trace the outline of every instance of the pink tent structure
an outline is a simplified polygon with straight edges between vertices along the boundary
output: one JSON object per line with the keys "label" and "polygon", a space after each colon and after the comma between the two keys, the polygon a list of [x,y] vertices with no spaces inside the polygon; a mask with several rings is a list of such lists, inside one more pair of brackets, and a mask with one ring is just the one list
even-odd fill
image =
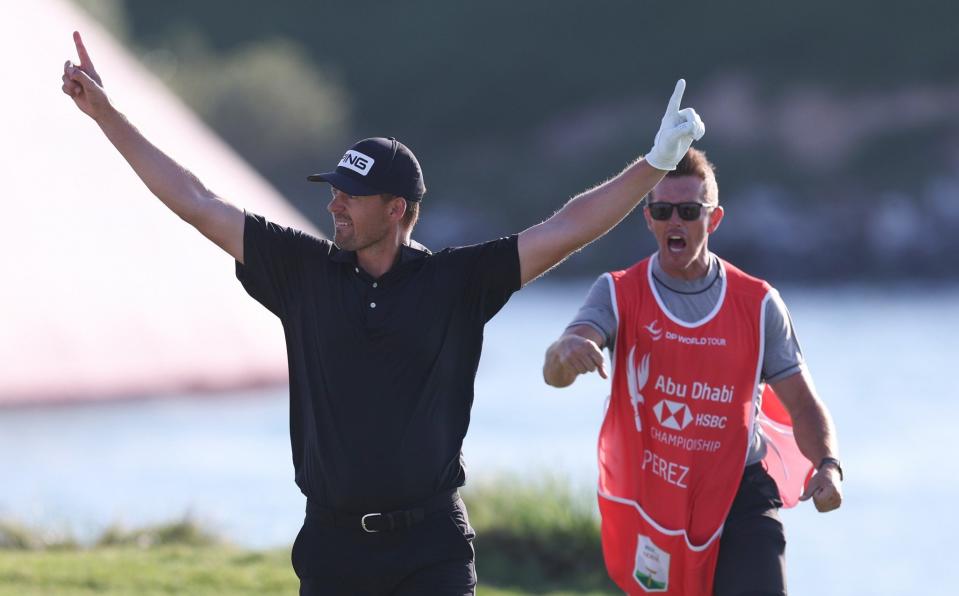
{"label": "pink tent structure", "polygon": [[70,33],[80,29],[115,104],[155,143],[193,171],[215,192],[239,205],[277,221],[315,232],[307,221],[89,17],[64,0],[35,0],[5,4],[0,22],[0,53],[7,57],[5,71],[9,84],[0,99],[4,119],[0,129],[0,170],[3,222],[0,234],[0,405],[90,400],[202,390],[225,390],[287,381],[282,329],[275,317],[247,296],[235,278],[232,259],[169,211],[150,194],[93,123],[59,90],[62,63],[76,58]]}

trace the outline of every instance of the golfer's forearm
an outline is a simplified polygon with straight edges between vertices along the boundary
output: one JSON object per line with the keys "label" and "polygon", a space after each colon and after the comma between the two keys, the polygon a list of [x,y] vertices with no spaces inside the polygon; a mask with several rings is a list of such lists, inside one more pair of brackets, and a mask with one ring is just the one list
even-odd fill
{"label": "golfer's forearm", "polygon": [[614,178],[574,198],[547,220],[524,231],[519,237],[518,249],[520,254],[521,280],[524,285],[559,263],[575,251],[603,235],[624,218],[663,177],[665,172],[654,168],[643,160],[639,160],[628,167]]}
{"label": "golfer's forearm", "polygon": [[107,137],[153,194],[179,217],[196,226],[204,210],[204,201],[215,198],[213,194],[190,172],[181,166],[146,139],[126,118],[123,114],[115,110],[111,111],[97,119],[97,123]]}
{"label": "golfer's forearm", "polygon": [[629,214],[663,177],[666,173],[654,168],[642,160],[638,160],[609,181],[579,195],[565,205],[554,217],[559,225],[568,230],[567,238],[569,252],[574,251],[602,236]]}

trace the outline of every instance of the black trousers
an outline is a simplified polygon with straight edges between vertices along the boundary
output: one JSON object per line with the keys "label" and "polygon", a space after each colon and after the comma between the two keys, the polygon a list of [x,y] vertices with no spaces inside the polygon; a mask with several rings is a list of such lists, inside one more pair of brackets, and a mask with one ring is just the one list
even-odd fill
{"label": "black trousers", "polygon": [[747,467],[726,522],[720,541],[718,559],[714,582],[714,596],[786,596],[785,577],[785,535],[777,511],[782,505],[775,482],[764,469],[761,462]]}
{"label": "black trousers", "polygon": [[471,596],[475,594],[476,579],[472,541],[474,536],[463,501],[459,498],[449,510],[432,515],[412,527],[386,532],[368,533],[359,528],[331,527],[308,515],[294,543],[292,554],[293,567],[300,580],[300,596],[408,596],[428,594],[438,596]]}

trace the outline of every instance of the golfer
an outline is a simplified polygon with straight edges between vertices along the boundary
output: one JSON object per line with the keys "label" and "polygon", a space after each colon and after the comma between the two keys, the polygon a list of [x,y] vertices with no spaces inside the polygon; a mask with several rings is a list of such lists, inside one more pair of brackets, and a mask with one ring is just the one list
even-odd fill
{"label": "golfer", "polygon": [[304,524],[293,546],[292,561],[304,595],[473,595],[476,582],[471,527],[457,489],[466,482],[461,447],[468,425],[485,324],[504,306],[511,294],[608,230],[629,213],[704,132],[704,124],[691,108],[679,109],[686,82],[678,81],[651,151],[611,179],[573,198],[549,219],[522,232],[480,244],[432,252],[411,238],[426,190],[422,168],[411,150],[397,139],[380,137],[361,140],[348,149],[333,169],[308,178],[329,184],[328,207],[335,229],[332,243],[242,210],[214,192],[147,140],[107,98],[100,78],[78,34],[74,34],[80,64],[65,63],[62,89],[95,123],[162,203],[235,259],[237,276],[247,292],[280,319],[285,333],[289,365],[291,442],[296,483],[308,500]]}

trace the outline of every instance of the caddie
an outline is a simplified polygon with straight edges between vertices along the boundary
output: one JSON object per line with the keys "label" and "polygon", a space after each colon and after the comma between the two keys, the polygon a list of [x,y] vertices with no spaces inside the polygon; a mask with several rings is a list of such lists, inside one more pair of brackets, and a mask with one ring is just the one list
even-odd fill
{"label": "caddie", "polygon": [[571,323],[545,353],[544,378],[551,386],[567,387],[581,374],[596,371],[608,377],[601,349],[609,349],[612,366],[611,396],[599,439],[599,496],[604,554],[610,576],[628,594],[656,593],[691,596],[786,595],[784,531],[777,512],[781,506],[812,498],[820,512],[840,507],[842,475],[834,426],[827,409],[816,393],[787,310],[778,292],[763,280],[753,278],[708,250],[708,239],[724,219],[714,168],[703,152],[691,147],[678,164],[658,164],[670,172],[653,190],[642,212],[659,250],[626,269],[600,275]]}

